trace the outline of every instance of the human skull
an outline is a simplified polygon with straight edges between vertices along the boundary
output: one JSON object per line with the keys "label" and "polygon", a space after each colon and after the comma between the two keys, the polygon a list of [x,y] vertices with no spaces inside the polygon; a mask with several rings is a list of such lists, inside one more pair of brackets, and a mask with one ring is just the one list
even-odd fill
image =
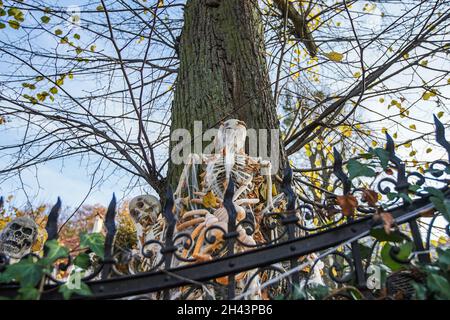
{"label": "human skull", "polygon": [[161,205],[159,201],[155,196],[149,195],[141,195],[132,199],[129,204],[129,208],[130,214],[134,222],[144,227],[148,226],[152,224],[156,223],[158,215],[161,211]]}
{"label": "human skull", "polygon": [[229,119],[222,123],[219,128],[216,136],[214,141],[215,151],[218,152],[222,151],[225,147],[230,148],[234,150],[234,152],[242,152],[245,147],[245,142],[247,134],[247,131],[245,122],[235,119]]}
{"label": "human skull", "polygon": [[38,227],[34,220],[29,217],[17,217],[9,223],[3,230],[0,234],[0,253],[3,253],[12,258],[16,259],[20,259],[24,256],[29,253],[33,244],[36,240],[38,233]]}

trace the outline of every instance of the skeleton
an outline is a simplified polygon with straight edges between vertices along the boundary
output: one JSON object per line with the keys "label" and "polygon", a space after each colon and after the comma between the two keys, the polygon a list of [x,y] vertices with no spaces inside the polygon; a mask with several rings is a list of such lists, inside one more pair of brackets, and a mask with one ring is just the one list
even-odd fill
{"label": "skeleton", "polygon": [[4,228],[0,234],[0,252],[14,259],[19,260],[31,252],[32,245],[33,245],[37,238],[38,232],[38,227],[34,220],[29,217],[22,216],[24,217],[18,217],[13,220]]}
{"label": "skeleton", "polygon": [[[246,127],[244,122],[235,119],[231,119],[223,123],[220,127],[214,141],[215,154],[205,155],[189,154],[175,193],[175,201],[179,217],[179,223],[177,227],[177,233],[191,229],[190,236],[195,245],[184,251],[183,256],[189,256],[198,261],[212,260],[212,255],[222,242],[223,231],[228,232],[228,214],[223,205],[223,199],[225,191],[231,177],[237,188],[232,199],[237,213],[237,223],[245,219],[247,211],[254,211],[253,206],[258,205],[260,201],[253,193],[264,179],[266,184],[265,195],[266,202],[259,208],[255,214],[269,211],[273,208],[271,170],[271,162],[247,155],[244,150],[246,135]],[[241,243],[236,245],[236,251],[244,251],[257,244],[254,235],[248,235],[242,225],[237,225],[238,239]],[[196,185],[190,191],[189,178],[196,163],[201,163],[205,165],[205,170],[201,177],[200,189]],[[253,271],[236,275],[236,280],[241,283],[250,278]],[[204,205],[212,197],[217,200],[217,204],[205,209],[199,209],[197,205]],[[258,286],[259,277],[254,277],[250,287]],[[186,186],[188,190],[188,197],[182,198],[182,192]],[[205,238],[216,238],[215,243],[206,243]],[[183,211],[184,207],[188,207],[189,211]]]}

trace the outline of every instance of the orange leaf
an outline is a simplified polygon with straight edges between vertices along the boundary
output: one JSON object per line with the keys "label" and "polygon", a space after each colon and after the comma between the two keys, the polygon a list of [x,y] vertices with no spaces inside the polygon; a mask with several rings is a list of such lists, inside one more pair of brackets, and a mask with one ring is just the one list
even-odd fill
{"label": "orange leaf", "polygon": [[207,208],[216,208],[218,205],[218,201],[216,197],[213,193],[214,192],[210,191],[204,196],[202,201],[204,206]]}
{"label": "orange leaf", "polygon": [[372,190],[368,189],[364,189],[363,192],[362,200],[368,203],[368,205],[372,207],[376,207],[376,203],[378,202],[378,193]]}
{"label": "orange leaf", "polygon": [[346,194],[348,195],[341,196],[337,196],[336,200],[338,204],[341,208],[344,216],[353,216],[355,212],[355,210],[358,204],[357,198],[350,194]]}
{"label": "orange leaf", "polygon": [[390,234],[391,230],[393,229],[395,225],[395,221],[391,214],[388,212],[380,212],[379,214],[383,222],[383,226],[386,233],[386,234]]}

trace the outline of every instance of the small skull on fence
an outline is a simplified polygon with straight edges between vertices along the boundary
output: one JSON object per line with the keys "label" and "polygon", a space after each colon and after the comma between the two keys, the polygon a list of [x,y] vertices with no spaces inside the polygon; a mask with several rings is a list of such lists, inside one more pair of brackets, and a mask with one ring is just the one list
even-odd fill
{"label": "small skull on fence", "polygon": [[0,234],[0,253],[4,253],[11,258],[20,259],[27,254],[30,253],[33,244],[36,240],[38,233],[38,227],[34,220],[29,217],[18,217],[13,220],[4,228]]}

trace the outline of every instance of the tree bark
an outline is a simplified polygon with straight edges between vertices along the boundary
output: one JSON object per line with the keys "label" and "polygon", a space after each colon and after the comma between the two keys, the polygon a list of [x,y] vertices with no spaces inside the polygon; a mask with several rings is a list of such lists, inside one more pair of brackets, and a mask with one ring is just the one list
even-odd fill
{"label": "tree bark", "polygon": [[[261,129],[275,129],[279,127],[276,110],[266,66],[264,38],[264,32],[256,1],[248,0],[188,0],[185,8],[184,25],[179,44],[180,65],[172,108],[172,119],[171,132],[178,128],[187,128],[192,134],[194,121],[202,121],[204,130],[215,127],[223,120],[235,118],[246,122],[248,128]],[[168,182],[175,187],[181,171],[181,166],[176,166],[169,162]]]}

